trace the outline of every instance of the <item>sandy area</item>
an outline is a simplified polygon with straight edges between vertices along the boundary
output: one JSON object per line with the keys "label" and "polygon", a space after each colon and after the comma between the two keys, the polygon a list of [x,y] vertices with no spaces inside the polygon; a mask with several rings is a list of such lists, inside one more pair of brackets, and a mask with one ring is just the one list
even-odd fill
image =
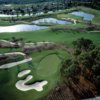
{"label": "sandy area", "polygon": [[2,69],[14,67],[20,64],[26,63],[27,62],[32,61],[32,58],[27,58],[29,59],[25,59],[21,61],[11,63],[5,64],[0,66],[0,69]]}
{"label": "sandy area", "polygon": [[25,70],[23,71],[22,71],[18,73],[18,77],[23,77],[23,76],[28,74],[32,71],[30,70]]}
{"label": "sandy area", "polygon": [[25,54],[21,52],[10,52],[12,53],[8,53],[0,54],[1,55],[9,56],[16,55],[20,55],[25,56]]}
{"label": "sandy area", "polygon": [[[27,62],[32,61],[32,60],[31,56],[30,58],[27,58],[23,60],[19,61],[6,64],[0,66],[0,69],[9,68],[14,67],[20,64],[26,63]],[[6,53],[2,55],[8,55],[8,56],[11,55],[9,56],[14,55],[20,55],[25,56],[25,54],[21,52],[14,52],[10,53]],[[0,54],[1,55],[3,54]]]}
{"label": "sandy area", "polygon": [[24,80],[19,80],[18,83],[17,81],[15,85],[17,89],[21,90],[22,91],[28,91],[33,89],[37,91],[43,91],[43,86],[45,86],[48,82],[47,81],[37,82],[31,85],[27,85],[25,84],[33,78],[32,75],[28,75],[30,76],[26,76],[28,77]]}

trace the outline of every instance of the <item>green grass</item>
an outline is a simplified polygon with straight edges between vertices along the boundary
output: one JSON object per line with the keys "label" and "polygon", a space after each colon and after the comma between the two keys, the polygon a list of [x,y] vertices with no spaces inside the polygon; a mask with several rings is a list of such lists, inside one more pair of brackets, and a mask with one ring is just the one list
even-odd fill
{"label": "green grass", "polygon": [[[58,55],[53,54],[51,55],[49,55],[46,57],[39,63],[37,73],[38,75],[43,77],[47,75],[48,76],[54,75],[56,72],[58,68],[59,64],[60,63],[61,63],[60,59],[56,56]],[[45,69],[45,70],[44,71],[44,69]],[[50,72],[50,70],[51,70],[51,71]]]}
{"label": "green grass", "polygon": [[0,26],[9,26],[19,24],[19,22],[14,22],[4,21],[0,21]]}
{"label": "green grass", "polygon": [[15,49],[17,48],[10,49],[12,48],[0,48],[0,53],[4,53],[7,52],[5,53],[14,52],[20,52],[22,50],[19,48]]}
{"label": "green grass", "polygon": [[[57,51],[59,50],[49,50],[41,52],[33,53],[31,55],[33,59],[31,63],[31,67],[29,63],[22,64],[9,69],[10,70],[0,70],[0,100],[13,100],[11,99],[18,100],[38,100],[47,94],[48,94],[49,91],[54,87],[55,87],[57,82],[61,80],[60,79],[59,70],[62,59],[59,59],[56,54],[58,53],[62,58],[67,57],[68,55],[67,53],[61,50]],[[20,78],[17,77],[18,72],[22,71],[23,70],[25,69],[30,69],[31,71],[31,73],[29,74],[33,75],[33,80],[32,78],[31,83],[33,83],[40,80],[46,80],[48,81],[48,85],[44,86],[44,91],[42,92],[38,92],[34,90],[26,91],[28,92],[23,92],[17,89],[16,90],[15,84]],[[50,72],[48,73],[46,73],[45,71],[48,71],[48,67]],[[43,63],[46,62],[46,64],[46,65],[41,64]],[[49,68],[50,64],[52,65],[51,68]],[[53,74],[49,74],[53,71],[54,70]],[[43,76],[42,76],[39,74],[44,74]],[[47,63],[47,61],[48,61],[50,62]],[[6,92],[6,97],[5,95]],[[40,70],[39,68],[40,66]],[[46,69],[47,66],[47,70]],[[43,71],[45,72],[44,73],[43,72]],[[64,55],[66,56],[63,56]],[[55,64],[52,64],[53,63]]]}
{"label": "green grass", "polygon": [[13,58],[5,59],[7,60],[2,60],[0,61],[0,65],[11,63],[18,61],[20,61],[24,59],[24,57],[20,55],[16,55],[18,56],[14,56]]}
{"label": "green grass", "polygon": [[26,42],[30,41],[32,42],[47,41],[55,42],[60,43],[64,43],[69,46],[73,45],[72,44],[72,41],[76,40],[78,38],[82,37],[87,38],[93,40],[94,43],[96,44],[100,44],[100,40],[99,42],[100,38],[99,39],[100,35],[100,32],[83,32],[69,31],[62,31],[64,30],[60,31],[53,31],[49,29],[45,29],[47,30],[41,30],[29,32],[25,32],[13,33],[0,33],[0,39],[6,39],[4,38],[8,39],[12,37],[20,38],[24,38]]}
{"label": "green grass", "polygon": [[[70,54],[69,54],[65,51],[64,51],[59,48],[58,50],[45,50],[41,52],[34,52],[30,54],[33,60],[31,62],[19,65],[20,66],[16,66],[7,70],[1,70],[0,68],[0,100],[41,100],[41,98],[50,92],[57,84],[60,80],[59,68],[61,67],[61,62],[66,59],[69,58],[70,58]],[[52,31],[49,27],[49,29],[40,30],[36,31],[26,32],[6,33],[0,33],[0,39],[6,39],[8,40],[12,38],[12,37],[21,38],[22,38],[27,42],[31,41],[32,42],[47,41],[59,43],[63,43],[67,46],[72,47],[72,41],[82,37],[89,39],[91,39],[96,45],[100,46],[100,32],[93,31],[91,32],[78,32],[70,30],[68,31],[67,29],[66,31],[62,30]],[[33,79],[27,83],[34,83],[35,81],[42,80],[46,80],[50,83],[44,87],[44,91],[42,92],[38,92],[34,90],[31,90],[27,92],[23,92],[17,89],[16,90],[15,84],[20,78],[17,77],[18,72],[19,72],[25,69],[30,69],[31,71],[31,73],[29,74],[33,75]],[[90,8],[78,7],[77,8],[67,9],[68,10],[61,12],[63,13],[57,13],[51,16],[60,19],[64,17],[66,18],[69,17],[81,20],[82,18],[75,16],[70,15],[64,13],[67,11],[78,9],[83,11],[88,12],[95,15],[95,17],[93,20],[94,23],[100,23],[99,16],[100,16],[100,12],[98,10],[94,10]],[[80,23],[79,23],[75,25],[57,25],[53,26],[51,25],[52,27],[73,28],[85,27],[87,25]],[[5,48],[0,48],[0,53],[11,52],[17,51],[21,51],[21,49],[12,49],[8,48],[4,49]],[[7,25],[11,25],[10,23],[6,22],[2,22],[0,25],[4,25],[3,26]],[[27,18],[29,21],[33,20],[33,18]],[[41,18],[43,17],[50,16],[47,14],[46,16],[42,16]],[[22,18],[22,20],[25,20],[26,18]],[[25,77],[21,78],[24,79]],[[41,17],[36,18],[37,19]],[[46,25],[45,22],[44,24]],[[42,73],[42,77],[41,75]]]}
{"label": "green grass", "polygon": [[72,18],[78,20],[82,20],[84,18],[70,14],[65,13],[63,14],[59,14],[58,13],[57,18]]}

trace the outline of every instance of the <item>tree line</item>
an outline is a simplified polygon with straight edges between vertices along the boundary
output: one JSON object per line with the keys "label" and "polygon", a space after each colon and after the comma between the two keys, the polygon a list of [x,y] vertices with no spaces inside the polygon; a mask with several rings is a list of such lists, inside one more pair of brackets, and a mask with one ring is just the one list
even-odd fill
{"label": "tree line", "polygon": [[[31,12],[33,14],[39,12],[43,12],[47,13],[49,11],[54,11],[58,10],[65,9],[76,6],[86,6],[98,9],[100,9],[100,2],[97,1],[99,0],[84,0],[86,1],[82,0],[60,0],[50,1],[46,2],[46,0],[37,0],[33,2],[44,2],[45,3],[37,3],[35,4],[33,3],[33,5],[29,6],[26,7],[26,6],[14,8],[6,8],[6,7],[0,10],[0,13],[7,14],[9,15],[10,13],[11,15],[18,14],[16,15],[22,14],[23,16],[27,13],[28,13],[30,17]],[[30,0],[27,1],[30,3]]]}
{"label": "tree line", "polygon": [[[89,98],[96,95],[100,92],[100,47],[98,47],[93,43],[94,42],[88,39],[80,38],[78,39],[72,43],[74,48],[74,50],[73,57],[64,61],[63,66],[61,68],[61,74],[64,81],[64,82],[72,88],[78,86],[77,90],[76,89],[75,91],[75,89],[74,89],[74,93],[76,92],[78,94],[79,94],[78,91],[77,91],[78,89],[79,88],[80,91],[84,93],[86,92],[86,94],[90,93]],[[82,94],[81,97],[78,98],[81,99],[85,98],[85,96],[88,96]],[[87,87],[84,86],[86,85],[90,85],[87,89]],[[83,86],[80,85],[83,84],[85,83],[85,85]],[[76,86],[74,87],[74,85]],[[83,88],[85,87],[85,89]]]}

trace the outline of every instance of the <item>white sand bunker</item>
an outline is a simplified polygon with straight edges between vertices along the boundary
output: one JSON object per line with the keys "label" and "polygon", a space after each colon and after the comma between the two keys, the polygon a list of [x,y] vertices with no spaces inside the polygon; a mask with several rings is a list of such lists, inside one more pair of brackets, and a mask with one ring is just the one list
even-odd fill
{"label": "white sand bunker", "polygon": [[[27,62],[32,61],[32,60],[31,56],[30,58],[26,58],[20,61],[10,63],[6,64],[0,66],[0,69],[2,69],[14,67],[20,64],[26,63]],[[6,53],[4,54],[10,56],[13,55],[20,55],[25,56],[25,54],[21,52],[14,52],[12,53]],[[1,53],[0,55],[2,55]]]}
{"label": "white sand bunker", "polygon": [[15,87],[16,85],[16,88],[22,91],[28,91],[33,89],[37,91],[43,91],[43,86],[45,86],[48,82],[47,81],[37,82],[31,85],[27,85],[25,84],[33,78],[32,75],[28,75],[30,76],[26,76],[28,77],[24,80],[20,80],[16,83]]}
{"label": "white sand bunker", "polygon": [[32,61],[32,58],[27,58],[29,59],[25,59],[21,61],[11,63],[5,64],[0,66],[0,69],[10,68],[18,65],[21,64],[31,61]]}
{"label": "white sand bunker", "polygon": [[14,47],[16,44],[12,42],[5,40],[0,40],[0,46],[3,47]]}
{"label": "white sand bunker", "polygon": [[25,71],[20,71],[22,72],[18,73],[18,76],[19,78],[24,76],[25,75],[29,74],[31,71],[32,70],[23,70]]}
{"label": "white sand bunker", "polygon": [[11,52],[9,53],[0,54],[0,55],[11,56],[16,55],[20,55],[24,56],[27,55],[21,52]]}

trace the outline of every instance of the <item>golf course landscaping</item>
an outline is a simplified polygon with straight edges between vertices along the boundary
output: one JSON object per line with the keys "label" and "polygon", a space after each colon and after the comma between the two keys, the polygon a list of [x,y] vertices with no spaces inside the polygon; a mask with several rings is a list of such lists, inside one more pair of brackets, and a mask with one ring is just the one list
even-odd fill
{"label": "golf course landscaping", "polygon": [[[9,21],[6,19],[8,18],[9,20],[9,17],[5,17],[6,22],[3,18],[1,18],[0,27],[0,100],[48,100],[43,98],[50,93],[57,85],[63,82],[63,79],[62,79],[60,70],[62,67],[63,62],[67,59],[71,58],[73,53],[73,47],[72,42],[80,38],[84,38],[92,40],[95,45],[99,47],[100,45],[100,11],[91,8],[81,7],[79,5],[79,7],[63,10],[62,11],[49,14],[40,15],[31,17],[29,16],[19,16],[19,20],[14,23],[13,21],[9,25]],[[74,11],[78,11],[88,13],[93,15],[91,20],[85,20],[85,18],[81,16],[77,16],[73,14],[70,14]],[[13,58],[16,57],[15,59]]]}

